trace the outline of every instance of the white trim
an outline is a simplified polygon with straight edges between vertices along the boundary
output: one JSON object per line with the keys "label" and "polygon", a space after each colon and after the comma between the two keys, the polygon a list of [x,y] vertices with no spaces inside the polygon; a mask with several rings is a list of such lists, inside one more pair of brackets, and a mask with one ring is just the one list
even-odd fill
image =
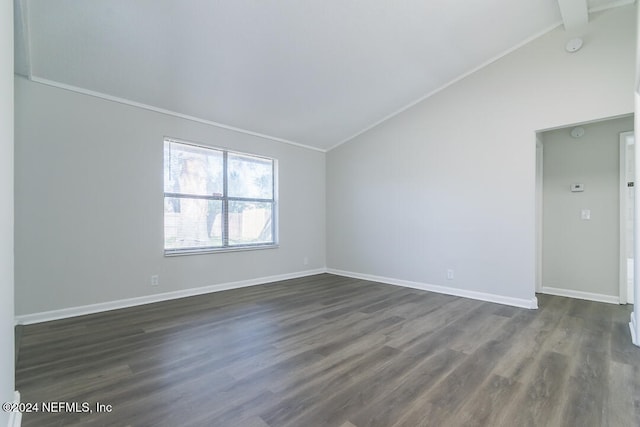
{"label": "white trim", "polygon": [[[21,427],[22,413],[18,411],[15,412],[10,412],[9,415],[8,423],[8,427]],[[20,394],[18,390],[14,391],[14,399],[13,403],[19,404],[20,402]]]}
{"label": "white trim", "polygon": [[610,9],[629,5],[635,3],[635,0],[619,0],[613,2],[602,5],[597,7],[589,8],[588,11],[590,13],[599,12]]}
{"label": "white trim", "polygon": [[635,323],[635,317],[633,311],[630,316],[630,320],[629,324],[632,341],[633,345],[640,346],[640,341],[639,343],[638,338],[636,335],[636,331],[637,329]]}
{"label": "white trim", "polygon": [[536,136],[536,174],[535,195],[536,237],[536,275],[535,292],[541,292],[542,288],[542,282],[543,268],[542,264],[543,256],[543,240],[544,236],[543,231],[543,197],[544,183],[543,179],[544,175],[543,165],[544,153],[544,145],[537,133]]}
{"label": "white trim", "polygon": [[578,126],[588,125],[597,123],[606,122],[613,120],[625,118],[630,117],[634,117],[634,111],[617,115],[598,118],[584,121],[580,122],[576,122],[568,124],[567,123],[563,123],[553,126],[536,130],[537,133],[545,133],[551,131],[566,129]]}
{"label": "white trim", "polygon": [[619,135],[619,269],[619,299],[621,304],[626,304],[626,294],[628,275],[626,261],[626,230],[627,202],[626,186],[627,182],[626,175],[626,137],[622,137],[622,131]]}
{"label": "white trim", "polygon": [[543,286],[542,293],[552,295],[573,298],[592,301],[614,304],[619,304],[620,300],[618,296],[614,296],[580,291]]}
{"label": "white trim", "polygon": [[447,83],[426,94],[384,117],[331,147],[326,150],[328,152],[351,140],[409,109],[427,99],[458,82],[504,57],[517,50],[536,39],[544,35],[562,25],[562,20],[552,23],[552,25],[528,38],[488,60],[455,78]]}
{"label": "white trim", "polygon": [[462,297],[512,306],[530,309],[534,309],[538,308],[536,297],[529,299],[516,298],[493,294],[443,286],[403,280],[379,276],[327,268],[327,273],[388,284],[412,288],[421,290]]}
{"label": "white trim", "polygon": [[628,180],[627,175],[627,139],[629,135],[634,135],[634,131],[627,131],[619,133],[619,298],[620,304],[625,304],[629,302],[627,297],[629,293],[627,259],[626,255],[627,251],[627,246],[626,242],[627,236],[627,212],[629,207],[627,201],[627,197],[628,189],[627,184]]}
{"label": "white trim", "polygon": [[[631,315],[631,321],[630,325],[632,336],[632,342],[636,345],[640,346],[640,317],[640,247],[640,191],[636,185],[634,188],[634,235],[633,239],[634,247],[634,262],[633,260],[634,270],[633,284],[634,292],[634,310]],[[634,103],[636,114],[634,117],[634,129],[640,129],[640,115],[636,113],[640,110],[640,98],[637,92],[634,95]],[[637,177],[640,166],[640,150],[635,146],[634,155],[634,169]],[[640,16],[640,9],[636,9],[637,17]],[[635,50],[638,52],[638,45]],[[635,55],[640,59],[640,55]],[[636,69],[636,74],[639,72]]]}
{"label": "white trim", "polygon": [[273,141],[287,144],[311,150],[325,153],[327,150],[284,139],[227,125],[185,114],[122,98],[58,82],[33,76],[29,79],[34,82],[98,98],[122,104],[147,110],[180,118],[224,129],[253,136]]}
{"label": "white trim", "polygon": [[325,273],[327,269],[321,268],[320,269],[310,270],[258,278],[240,281],[224,283],[182,290],[112,301],[37,313],[16,316],[17,324],[25,325],[85,315],[123,308],[170,300],[192,296],[264,284]]}
{"label": "white trim", "polygon": [[626,175],[626,140],[620,132],[619,137],[619,225],[619,265],[618,269],[619,273],[619,300],[621,304],[626,304],[626,282],[628,279],[626,260],[626,229],[627,203],[626,186],[627,182]]}
{"label": "white trim", "polygon": [[278,249],[280,244],[276,243],[274,244],[265,244],[250,246],[251,245],[241,246],[233,246],[214,248],[210,247],[199,249],[164,249],[164,257],[174,257],[194,255],[209,254],[214,253],[239,252],[272,249]]}

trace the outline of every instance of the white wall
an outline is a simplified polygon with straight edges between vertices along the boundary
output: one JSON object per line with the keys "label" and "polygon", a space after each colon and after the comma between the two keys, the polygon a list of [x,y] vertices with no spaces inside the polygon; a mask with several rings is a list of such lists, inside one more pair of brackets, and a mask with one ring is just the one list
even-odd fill
{"label": "white wall", "polygon": [[[0,62],[0,201],[0,237],[0,305],[0,371],[0,402],[13,401],[14,381],[14,246],[13,242],[14,202],[14,191],[13,187],[14,177],[14,136],[13,121],[14,117],[13,92],[13,2],[9,0],[3,0],[0,4],[0,58],[4,58]],[[10,414],[0,411],[0,425],[4,426],[8,424]]]}
{"label": "white wall", "polygon": [[[325,153],[264,139],[40,84],[20,78],[16,80],[16,313],[21,315],[135,297],[323,268],[325,264]],[[235,150],[273,157],[279,160],[279,181],[280,247],[275,249],[170,257],[163,257],[163,136],[169,136]],[[160,286],[152,289],[149,278],[153,274],[160,275]],[[309,257],[309,265],[302,264],[304,256]]]}
{"label": "white wall", "polygon": [[[551,288],[589,293],[595,298],[599,296],[619,297],[619,174],[619,133],[633,129],[633,117],[604,121],[582,126],[586,133],[581,138],[571,138],[570,128],[544,132],[543,215],[543,288]],[[584,192],[570,192],[571,183],[583,183],[585,188]],[[590,209],[591,220],[581,220],[581,209]]]}
{"label": "white wall", "polygon": [[[632,112],[635,53],[635,6],[627,6],[592,16],[583,49],[571,55],[563,49],[568,37],[561,28],[548,33],[351,141],[329,152],[327,156],[327,266],[334,269],[529,300],[534,297],[535,253],[535,131]],[[445,279],[448,268],[455,270],[454,280]]]}

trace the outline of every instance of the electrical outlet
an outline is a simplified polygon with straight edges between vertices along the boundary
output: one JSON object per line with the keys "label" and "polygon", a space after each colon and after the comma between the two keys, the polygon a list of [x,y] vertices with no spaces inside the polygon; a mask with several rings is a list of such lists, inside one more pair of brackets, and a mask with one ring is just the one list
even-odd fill
{"label": "electrical outlet", "polygon": [[309,263],[309,259],[306,255],[303,259],[303,263],[304,265],[308,265]]}
{"label": "electrical outlet", "polygon": [[447,280],[453,280],[454,278],[454,270],[450,269],[448,269],[447,272]]}
{"label": "electrical outlet", "polygon": [[159,276],[157,275],[152,275],[151,278],[151,286],[159,286]]}

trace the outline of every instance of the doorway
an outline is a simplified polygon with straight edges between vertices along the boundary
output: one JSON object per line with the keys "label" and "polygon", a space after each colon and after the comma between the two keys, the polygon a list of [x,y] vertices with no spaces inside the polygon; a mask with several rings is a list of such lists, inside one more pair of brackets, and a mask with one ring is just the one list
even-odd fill
{"label": "doorway", "polygon": [[632,302],[633,280],[633,171],[627,166],[634,164],[633,130],[633,116],[621,117],[542,131],[536,134],[536,292],[617,304]]}

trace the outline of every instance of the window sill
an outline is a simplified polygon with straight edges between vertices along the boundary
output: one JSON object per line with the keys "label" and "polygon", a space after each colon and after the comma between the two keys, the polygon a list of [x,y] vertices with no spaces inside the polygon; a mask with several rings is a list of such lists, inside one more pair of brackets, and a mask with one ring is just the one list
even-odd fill
{"label": "window sill", "polygon": [[195,255],[217,253],[232,252],[249,251],[279,248],[279,244],[270,244],[266,245],[246,246],[241,246],[221,248],[210,248],[196,249],[174,250],[164,250],[164,257],[170,257],[191,255]]}

